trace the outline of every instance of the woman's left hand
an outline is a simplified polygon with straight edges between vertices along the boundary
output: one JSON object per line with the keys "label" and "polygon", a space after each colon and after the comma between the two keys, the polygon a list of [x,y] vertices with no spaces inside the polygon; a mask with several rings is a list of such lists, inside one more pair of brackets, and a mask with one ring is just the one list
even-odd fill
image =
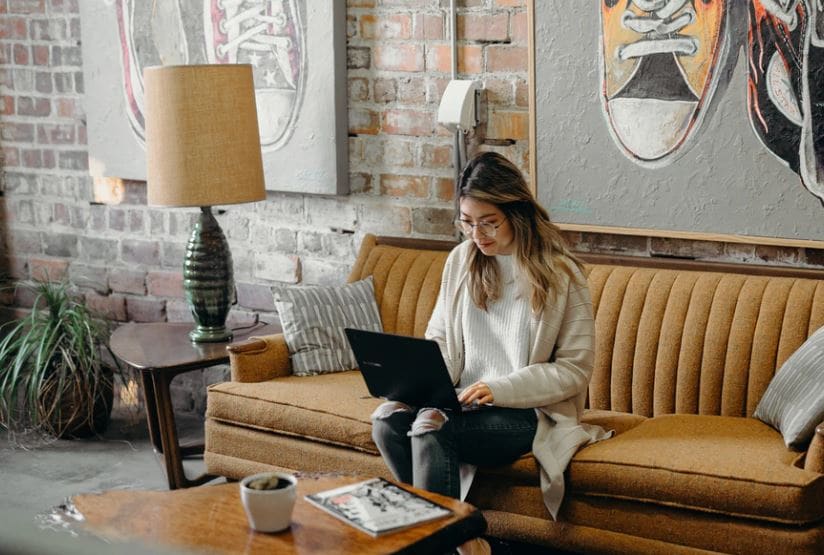
{"label": "woman's left hand", "polygon": [[463,389],[460,393],[458,397],[459,402],[463,405],[482,404],[492,404],[494,399],[492,392],[488,385],[479,381]]}

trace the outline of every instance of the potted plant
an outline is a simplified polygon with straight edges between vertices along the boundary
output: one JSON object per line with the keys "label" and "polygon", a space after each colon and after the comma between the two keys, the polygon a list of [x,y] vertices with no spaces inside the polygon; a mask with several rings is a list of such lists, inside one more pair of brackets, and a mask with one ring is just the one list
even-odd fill
{"label": "potted plant", "polygon": [[109,329],[107,323],[93,314],[82,299],[71,295],[67,282],[35,281],[17,285],[29,288],[34,295],[33,309],[26,317],[0,325],[0,424],[11,430],[32,428],[56,437],[85,437],[103,432],[109,421],[113,403],[113,386],[115,358],[111,356],[111,363],[104,361],[104,352],[112,353],[108,347]]}

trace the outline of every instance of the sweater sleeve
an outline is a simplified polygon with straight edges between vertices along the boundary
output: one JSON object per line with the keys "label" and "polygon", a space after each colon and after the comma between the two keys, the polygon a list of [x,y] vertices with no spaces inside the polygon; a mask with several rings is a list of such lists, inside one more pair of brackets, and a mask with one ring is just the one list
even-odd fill
{"label": "sweater sleeve", "polygon": [[447,344],[447,334],[451,323],[449,315],[450,307],[453,303],[452,296],[458,293],[450,287],[459,255],[456,247],[447,258],[442,276],[440,288],[433,311],[425,331],[425,338],[435,341],[438,345],[450,375],[453,384],[457,384],[460,378],[461,371],[460,364],[451,358]]}
{"label": "sweater sleeve", "polygon": [[580,279],[569,283],[565,300],[559,300],[564,306],[553,350],[554,354],[549,361],[530,364],[504,377],[487,382],[493,394],[495,405],[516,408],[534,408],[554,404],[579,395],[587,389],[593,368],[595,331],[592,306],[589,290],[584,277],[580,275]]}

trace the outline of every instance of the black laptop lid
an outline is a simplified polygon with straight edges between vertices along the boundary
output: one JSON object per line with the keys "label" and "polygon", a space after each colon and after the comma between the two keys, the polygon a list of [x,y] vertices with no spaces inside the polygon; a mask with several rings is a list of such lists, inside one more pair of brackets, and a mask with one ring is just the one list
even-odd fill
{"label": "black laptop lid", "polygon": [[369,391],[375,397],[399,401],[418,408],[429,407],[459,411],[461,407],[444,361],[437,343],[432,340],[347,328],[345,332]]}

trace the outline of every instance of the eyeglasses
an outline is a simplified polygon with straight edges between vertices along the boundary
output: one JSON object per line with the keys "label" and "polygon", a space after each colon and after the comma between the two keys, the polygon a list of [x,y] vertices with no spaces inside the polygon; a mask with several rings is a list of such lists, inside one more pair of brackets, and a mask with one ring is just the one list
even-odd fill
{"label": "eyeglasses", "polygon": [[491,238],[495,237],[497,233],[497,229],[507,221],[504,220],[497,224],[493,224],[489,222],[481,222],[474,224],[466,220],[456,219],[454,223],[457,229],[465,235],[466,237],[471,238],[476,227],[478,231],[481,235]]}

